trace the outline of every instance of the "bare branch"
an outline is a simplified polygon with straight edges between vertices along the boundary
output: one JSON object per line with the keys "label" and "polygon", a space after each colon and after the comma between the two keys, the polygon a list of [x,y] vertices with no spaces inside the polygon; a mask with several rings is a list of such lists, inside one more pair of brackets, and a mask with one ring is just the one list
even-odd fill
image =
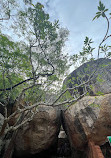
{"label": "bare branch", "polygon": [[[61,103],[55,104],[54,107],[55,107],[67,104],[72,104],[73,103],[80,99],[82,97],[86,95],[87,93],[86,91],[85,93],[74,99],[65,101]],[[69,107],[71,105],[67,106]]]}
{"label": "bare branch", "polygon": [[[27,79],[20,82],[16,84],[11,87],[4,89],[0,89],[0,91],[2,91],[6,90],[7,91],[13,89],[18,86],[31,80],[33,80],[33,77],[31,77]],[[54,71],[51,72],[53,73],[42,73],[44,74],[40,73],[39,74],[35,76],[35,80],[36,80],[40,77],[50,76],[53,75]],[[54,66],[50,63],[50,64],[52,67]]]}
{"label": "bare branch", "polygon": [[24,93],[28,90],[34,87],[35,86],[40,86],[42,84],[34,84],[26,88],[24,88],[16,100],[18,103],[20,101]]}
{"label": "bare branch", "polygon": [[60,94],[60,95],[53,103],[53,105],[64,95],[67,91],[72,90],[73,90],[80,87],[81,86],[85,85],[87,83],[91,81],[89,80],[77,86],[75,86],[72,88],[68,88]]}
{"label": "bare branch", "polygon": [[5,134],[9,132],[10,131],[15,131],[16,130],[25,124],[33,119],[34,114],[28,118],[27,119],[23,121],[19,124],[15,126],[10,126],[6,131],[5,129]]}
{"label": "bare branch", "polygon": [[0,106],[1,104],[4,108],[5,106],[5,104],[4,104],[0,102]]}
{"label": "bare branch", "polygon": [[109,31],[109,20],[105,14],[104,14],[107,21],[107,30],[105,35],[103,39],[99,45],[98,50],[98,57],[99,59],[100,49],[100,48],[104,41],[111,36],[111,35],[107,36]]}

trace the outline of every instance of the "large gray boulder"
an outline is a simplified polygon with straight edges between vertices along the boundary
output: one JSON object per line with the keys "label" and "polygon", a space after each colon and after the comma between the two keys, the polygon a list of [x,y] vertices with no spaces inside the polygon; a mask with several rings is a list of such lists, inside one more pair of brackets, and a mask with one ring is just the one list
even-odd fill
{"label": "large gray boulder", "polygon": [[37,109],[38,111],[35,115],[32,121],[29,122],[22,127],[19,131],[16,137],[15,142],[15,156],[18,157],[27,157],[30,155],[37,154],[44,151],[49,149],[53,146],[55,146],[56,149],[58,147],[56,147],[58,136],[58,134],[60,130],[60,112],[56,109],[50,106],[45,106],[41,105],[40,107],[39,105]]}
{"label": "large gray boulder", "polygon": [[[87,81],[90,76],[92,78],[89,84],[91,89],[90,91],[90,95],[95,95],[102,94],[102,93],[106,94],[111,92],[111,59],[99,58],[101,59],[91,61],[84,64],[72,72],[64,81],[63,85],[67,88],[71,88],[82,83],[83,82]],[[84,85],[83,87],[79,87],[79,89],[78,89],[81,95],[84,92],[82,92],[84,87]],[[72,95],[73,93],[73,91],[69,91],[71,92]]]}
{"label": "large gray boulder", "polygon": [[107,140],[107,136],[110,135],[111,135],[111,94],[104,94],[106,95],[98,96],[86,96],[81,99],[74,104],[69,107],[64,113],[63,111],[63,120],[64,128],[66,132],[70,142],[71,146],[76,149],[83,149],[88,142],[88,141],[92,141],[93,142],[97,145],[101,145],[105,143]]}

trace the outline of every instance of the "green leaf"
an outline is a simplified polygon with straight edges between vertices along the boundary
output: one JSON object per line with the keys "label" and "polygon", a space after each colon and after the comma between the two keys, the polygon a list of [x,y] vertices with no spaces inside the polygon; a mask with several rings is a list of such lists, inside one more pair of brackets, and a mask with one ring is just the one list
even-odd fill
{"label": "green leaf", "polygon": [[100,5],[99,7],[98,5],[98,10],[101,11]]}
{"label": "green leaf", "polygon": [[95,94],[100,96],[103,95],[104,95],[104,93],[100,91],[99,91]]}
{"label": "green leaf", "polygon": [[96,14],[101,14],[101,12],[97,12]]}
{"label": "green leaf", "polygon": [[108,11],[108,9],[105,9],[104,12]]}
{"label": "green leaf", "polygon": [[100,14],[98,15],[96,15],[93,19],[94,21],[97,17],[98,18],[102,15]]}
{"label": "green leaf", "polygon": [[103,2],[102,4],[100,0],[99,3],[99,10],[103,11],[105,9],[105,5],[104,7]]}
{"label": "green leaf", "polygon": [[32,6],[35,7],[35,5],[31,3]]}

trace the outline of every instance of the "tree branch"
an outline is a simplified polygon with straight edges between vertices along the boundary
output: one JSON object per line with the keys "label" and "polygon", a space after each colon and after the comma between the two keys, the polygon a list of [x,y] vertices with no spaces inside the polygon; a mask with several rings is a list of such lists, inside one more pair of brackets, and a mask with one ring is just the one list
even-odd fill
{"label": "tree branch", "polygon": [[109,20],[105,14],[105,17],[107,21],[107,30],[105,35],[103,39],[99,45],[98,50],[98,57],[99,59],[100,48],[102,44],[107,38],[111,36],[111,35],[109,36],[107,36],[107,35],[109,31]]}
{"label": "tree branch", "polygon": [[[18,86],[31,80],[33,80],[33,77],[31,77],[27,79],[20,82],[16,84],[11,87],[4,89],[0,89],[0,91],[2,91],[6,90],[7,91],[13,89]],[[52,64],[50,63],[49,63],[53,68],[53,69],[52,73],[45,73],[41,74],[41,73],[35,76],[36,81],[41,75],[41,77],[50,76],[54,74],[54,68]]]}

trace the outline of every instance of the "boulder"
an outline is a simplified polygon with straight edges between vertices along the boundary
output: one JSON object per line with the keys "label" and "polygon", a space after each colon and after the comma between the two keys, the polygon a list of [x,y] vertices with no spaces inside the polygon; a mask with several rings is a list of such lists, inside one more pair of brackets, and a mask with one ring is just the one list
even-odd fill
{"label": "boulder", "polygon": [[91,141],[95,143],[95,145],[99,145],[99,146],[103,144],[107,141],[107,136],[110,135],[111,135],[111,94],[104,94],[106,95],[98,96],[86,96],[81,99],[74,104],[69,107],[62,115],[63,115],[63,120],[64,130],[65,130],[70,142],[71,146],[76,149],[79,150],[83,150],[83,149],[87,143],[87,142]]}
{"label": "boulder", "polygon": [[22,156],[28,157],[29,155],[36,154],[51,148],[53,146],[55,146],[57,150],[56,143],[57,145],[57,140],[60,129],[60,112],[56,109],[50,106],[46,106],[40,105],[42,106],[38,106],[37,111],[37,112],[33,118],[33,120],[24,125],[19,131],[16,137],[15,142],[15,156],[18,157],[24,157]]}
{"label": "boulder", "polygon": [[[63,86],[66,88],[71,88],[84,82],[86,82],[91,76],[91,81],[89,83],[91,89],[90,91],[90,95],[93,95],[104,94],[102,93],[106,94],[111,93],[111,59],[99,58],[101,59],[95,60],[90,61],[86,63],[85,63],[81,66],[72,72],[64,81]],[[84,86],[82,86],[78,88],[79,93],[82,94]],[[72,89],[70,92],[72,94],[74,93]]]}
{"label": "boulder", "polygon": [[88,143],[88,147],[87,158],[104,158],[102,151],[100,147],[100,146],[94,144],[94,142],[89,141]]}

